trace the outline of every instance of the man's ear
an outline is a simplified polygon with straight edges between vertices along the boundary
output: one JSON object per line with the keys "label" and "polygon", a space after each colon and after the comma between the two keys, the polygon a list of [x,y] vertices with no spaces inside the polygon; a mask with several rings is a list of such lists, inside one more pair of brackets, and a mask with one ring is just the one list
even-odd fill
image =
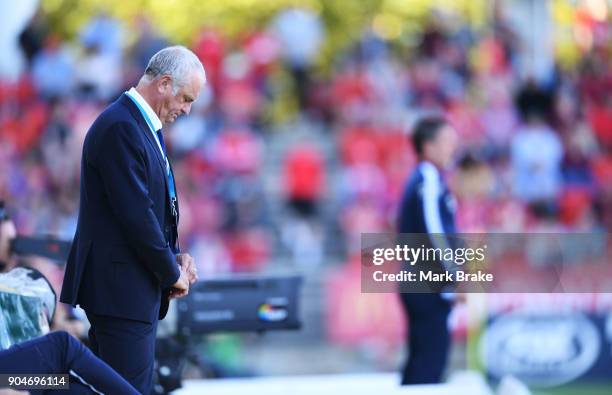
{"label": "man's ear", "polygon": [[157,86],[157,88],[159,93],[164,94],[171,90],[172,90],[172,79],[169,75],[164,75],[158,79]]}

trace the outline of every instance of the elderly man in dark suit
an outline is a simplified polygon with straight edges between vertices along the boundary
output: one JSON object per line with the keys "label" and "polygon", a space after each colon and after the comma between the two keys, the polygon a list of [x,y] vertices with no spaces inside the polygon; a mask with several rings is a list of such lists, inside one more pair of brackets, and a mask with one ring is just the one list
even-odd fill
{"label": "elderly man in dark suit", "polygon": [[178,239],[179,209],[173,173],[165,149],[162,128],[183,114],[189,114],[193,102],[197,99],[206,77],[203,66],[195,55],[185,47],[175,46],[162,49],[152,57],[140,82],[104,110],[88,131],[83,147],[79,219],[64,278],[61,301],[71,305],[80,305],[85,311],[91,324],[89,336],[94,353],[106,362],[143,394],[150,394],[152,384],[155,340],[158,319],[165,317],[170,298],[186,296],[190,286],[197,278],[193,257],[180,253]]}

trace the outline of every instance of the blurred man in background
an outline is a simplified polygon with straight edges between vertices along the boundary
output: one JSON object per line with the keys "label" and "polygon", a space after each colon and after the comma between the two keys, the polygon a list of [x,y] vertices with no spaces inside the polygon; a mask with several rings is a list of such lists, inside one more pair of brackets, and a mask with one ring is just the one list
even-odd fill
{"label": "blurred man in background", "polygon": [[[456,131],[440,117],[429,117],[418,122],[412,133],[412,142],[419,159],[416,169],[409,179],[400,208],[398,227],[398,233],[412,233],[429,234],[432,246],[444,241],[445,235],[455,233],[455,204],[454,199],[443,178],[443,172],[451,163],[457,143]],[[446,366],[450,345],[450,336],[447,324],[448,317],[452,307],[449,295],[437,293],[401,293],[401,300],[409,325],[407,342],[409,355],[402,372],[402,385],[440,383]]]}

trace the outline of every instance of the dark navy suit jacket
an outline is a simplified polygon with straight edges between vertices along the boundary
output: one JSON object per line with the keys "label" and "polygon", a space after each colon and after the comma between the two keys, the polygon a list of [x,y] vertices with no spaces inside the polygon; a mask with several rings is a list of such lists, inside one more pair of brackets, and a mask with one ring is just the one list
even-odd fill
{"label": "dark navy suit jacket", "polygon": [[[417,245],[422,245],[426,248],[458,248],[458,238],[451,236],[456,233],[455,216],[456,203],[454,198],[447,186],[439,171],[430,162],[420,162],[408,181],[400,205],[398,221],[398,233],[412,234],[408,239],[400,238],[399,242]],[[451,270],[459,267],[449,262],[439,262],[437,270],[441,271],[445,266],[450,265],[447,269]],[[407,293],[415,289],[413,284],[402,283],[400,289]],[[430,290],[442,291],[438,287],[446,284],[433,282],[427,284]],[[404,263],[403,269],[411,271],[416,270],[420,264],[413,266]],[[429,266],[433,262],[427,262]]]}
{"label": "dark navy suit jacket", "polygon": [[421,162],[412,174],[407,183],[401,202],[398,220],[398,233],[451,234],[456,233],[455,216],[456,203],[451,193],[439,172],[431,163]]}
{"label": "dark navy suit jacket", "polygon": [[89,313],[150,322],[165,317],[168,305],[168,293],[170,286],[178,280],[180,273],[175,259],[178,219],[173,219],[170,209],[165,161],[143,116],[130,98],[123,94],[119,99],[106,108],[90,128],[84,141],[81,169],[80,204],[77,229],[67,263],[60,301],[73,305],[78,304]]}

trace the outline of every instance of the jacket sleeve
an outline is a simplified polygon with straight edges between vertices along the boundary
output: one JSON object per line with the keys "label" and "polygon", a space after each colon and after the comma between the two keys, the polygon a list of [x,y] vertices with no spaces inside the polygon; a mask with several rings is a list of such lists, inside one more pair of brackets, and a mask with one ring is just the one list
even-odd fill
{"label": "jacket sleeve", "polygon": [[[424,224],[431,242],[434,247],[442,250],[451,249],[455,249],[460,247],[457,243],[458,238],[451,235],[445,227],[441,216],[440,201],[440,194],[442,190],[442,185],[437,174],[425,170],[424,173],[423,185],[421,197],[422,201]],[[447,271],[453,272],[458,270],[460,266],[451,261],[443,260],[442,263]]]}
{"label": "jacket sleeve", "polygon": [[141,137],[137,134],[142,132],[128,123],[116,123],[98,137],[94,159],[94,166],[98,169],[113,212],[117,217],[132,248],[134,248],[140,260],[158,279],[162,288],[167,288],[178,280],[180,273],[174,255],[165,239],[160,225],[152,209],[153,201],[149,198],[145,155],[144,150],[139,144]]}

